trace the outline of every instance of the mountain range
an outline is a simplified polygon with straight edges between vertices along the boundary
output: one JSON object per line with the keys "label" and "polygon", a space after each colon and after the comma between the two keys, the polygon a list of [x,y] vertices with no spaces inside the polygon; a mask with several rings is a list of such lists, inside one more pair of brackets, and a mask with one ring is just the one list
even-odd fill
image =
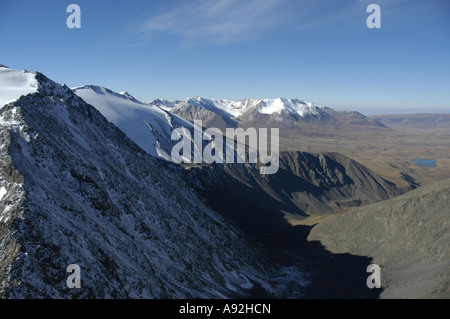
{"label": "mountain range", "polygon": [[[155,100],[149,103],[141,102],[125,92],[117,93],[103,87],[90,85],[71,89],[55,82],[38,72],[21,71],[0,66],[0,144],[1,148],[0,175],[0,297],[9,298],[243,298],[378,297],[380,292],[367,290],[364,272],[370,253],[340,256],[306,240],[312,227],[289,225],[290,218],[302,222],[310,215],[347,216],[349,209],[375,203],[389,203],[405,191],[351,158],[338,153],[280,152],[280,170],[274,175],[261,175],[258,163],[178,165],[170,161],[170,151],[176,142],[170,138],[175,128],[193,129],[192,120],[201,119],[208,126],[220,127],[224,125],[244,126],[254,124],[292,127],[299,125],[357,125],[389,130],[384,125],[357,112],[343,112],[301,101],[284,99],[266,100],[249,99],[238,102],[223,100],[197,98],[180,101]],[[81,267],[82,289],[69,289],[66,285],[68,264],[77,264]],[[340,269],[338,277],[328,271],[332,267]],[[445,245],[446,236],[440,245]]]}
{"label": "mountain range", "polygon": [[382,123],[376,120],[369,118],[358,112],[342,111],[327,107],[317,105],[313,103],[295,99],[275,98],[277,99],[254,99],[250,98],[239,101],[235,101],[224,99],[210,99],[199,97],[195,97],[181,101],[153,100],[148,104],[158,106],[191,121],[198,120],[203,120],[205,127],[217,127],[221,129],[228,127],[290,127],[294,126],[314,123],[324,125],[350,125],[384,127]]}
{"label": "mountain range", "polygon": [[[253,286],[262,287],[268,296],[283,296],[285,284],[271,280],[280,274],[287,277],[286,283],[293,281],[300,285],[305,282],[301,271],[268,263],[261,249],[247,242],[243,233],[205,204],[195,191],[187,187],[183,169],[154,157],[144,151],[92,106],[80,98],[67,87],[56,83],[39,73],[7,70],[9,76],[15,82],[21,78],[34,78],[35,91],[3,106],[0,114],[2,155],[1,168],[1,259],[1,295],[10,298],[214,298],[251,295]],[[83,290],[69,290],[65,283],[67,276],[66,269],[69,264],[78,264],[81,268]]]}
{"label": "mountain range", "polygon": [[387,126],[397,129],[448,129],[450,126],[450,114],[422,114],[400,114],[378,115],[371,116],[369,117]]}

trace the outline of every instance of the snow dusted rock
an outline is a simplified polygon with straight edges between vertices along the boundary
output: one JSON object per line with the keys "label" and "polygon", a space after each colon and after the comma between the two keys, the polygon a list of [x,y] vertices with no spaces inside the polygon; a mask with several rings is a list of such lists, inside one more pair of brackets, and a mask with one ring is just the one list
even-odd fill
{"label": "snow dusted rock", "polygon": [[[31,83],[37,84],[30,93],[24,90],[12,96],[15,100],[3,106],[0,112],[0,193],[0,296],[8,298],[212,298],[247,296],[255,286],[266,292],[267,296],[284,297],[286,285],[294,283],[299,290],[306,282],[303,273],[296,268],[285,269],[267,262],[265,255],[219,214],[207,207],[195,191],[188,187],[184,170],[172,164],[153,157],[144,151],[92,106],[76,95],[66,86],[57,84],[39,73],[18,72],[21,90]],[[81,266],[81,289],[69,289],[66,284],[67,268],[71,263]],[[0,72],[0,83],[5,83],[5,76],[12,73]],[[285,272],[284,279],[276,281],[271,278]]]}

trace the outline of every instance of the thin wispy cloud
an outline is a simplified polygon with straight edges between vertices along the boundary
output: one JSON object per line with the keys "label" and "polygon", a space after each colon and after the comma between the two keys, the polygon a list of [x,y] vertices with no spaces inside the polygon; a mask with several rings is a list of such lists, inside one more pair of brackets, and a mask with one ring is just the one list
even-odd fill
{"label": "thin wispy cloud", "polygon": [[[308,30],[326,26],[328,27],[351,23],[358,23],[364,26],[367,17],[366,6],[374,1],[368,0],[348,0],[344,2],[331,0],[196,0],[194,1],[183,1],[181,5],[162,13],[148,17],[145,21],[140,23],[138,27],[138,33],[148,36],[163,34],[179,37],[184,48],[190,48],[200,45],[223,45],[257,39],[278,28],[289,28],[297,30]],[[394,2],[397,6],[407,0],[378,0],[383,6],[383,14],[387,14],[387,10]]]}
{"label": "thin wispy cloud", "polygon": [[219,0],[215,1],[207,0],[199,0],[195,2],[190,1],[177,8],[159,15],[150,17],[139,27],[139,32],[148,35],[163,33],[179,36],[184,47],[191,47],[201,44],[209,44],[222,45],[259,38],[267,31],[289,23],[290,10],[289,5],[294,0]]}

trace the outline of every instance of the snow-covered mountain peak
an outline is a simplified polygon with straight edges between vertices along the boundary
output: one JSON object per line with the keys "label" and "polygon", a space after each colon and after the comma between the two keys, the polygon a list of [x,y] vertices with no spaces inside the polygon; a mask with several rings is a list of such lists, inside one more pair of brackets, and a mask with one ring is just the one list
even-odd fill
{"label": "snow-covered mountain peak", "polygon": [[4,105],[13,101],[17,100],[20,96],[29,94],[37,91],[38,87],[38,82],[36,79],[36,72],[32,72],[21,70],[16,70],[8,68],[0,64],[0,108]]}
{"label": "snow-covered mountain peak", "polygon": [[168,111],[173,108],[176,104],[180,103],[182,101],[175,100],[177,101],[172,101],[164,99],[155,99],[151,101],[147,104],[157,106],[165,110],[169,110]]}
{"label": "snow-covered mountain peak", "polygon": [[20,97],[37,92],[43,95],[50,95],[62,99],[68,98],[73,93],[66,85],[57,83],[51,80],[41,73],[33,71],[11,69],[3,66],[0,66],[0,107],[2,107],[6,104],[13,102],[19,99]]}
{"label": "snow-covered mountain peak", "polygon": [[261,114],[268,114],[270,115],[275,113],[280,115],[284,112],[297,115],[302,117],[308,115],[314,114],[315,115],[319,114],[320,110],[325,108],[313,103],[307,102],[297,99],[276,98],[274,99],[264,99],[260,100],[256,99],[251,99],[247,101],[247,105],[246,110],[254,108]]}
{"label": "snow-covered mountain peak", "polygon": [[199,97],[201,96],[197,96],[193,98],[188,98],[178,103],[173,103],[173,110],[182,110],[193,106],[197,109],[197,113],[201,109],[203,109],[226,116],[227,117],[231,117],[235,116],[230,108],[224,100],[213,99],[205,98]]}
{"label": "snow-covered mountain peak", "polygon": [[131,100],[133,100],[141,103],[143,102],[138,101],[135,97],[128,92],[126,91],[121,91],[123,92],[119,92],[119,94]]}

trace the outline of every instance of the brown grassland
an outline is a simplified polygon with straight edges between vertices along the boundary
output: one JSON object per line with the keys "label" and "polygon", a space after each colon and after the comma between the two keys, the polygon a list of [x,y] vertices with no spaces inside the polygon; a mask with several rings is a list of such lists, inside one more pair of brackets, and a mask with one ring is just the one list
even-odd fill
{"label": "brown grassland", "polygon": [[[396,184],[400,187],[409,186],[409,182],[403,176],[410,176],[418,185],[423,186],[431,182],[441,180],[450,177],[450,129],[409,129],[405,128],[393,130],[370,127],[353,127],[349,129],[344,129],[324,126],[323,128],[312,128],[308,127],[301,130],[292,131],[280,129],[280,148],[286,150],[298,150],[312,152],[339,152],[358,161],[386,179]],[[417,158],[428,159],[435,159],[438,167],[420,167],[412,160]]]}

